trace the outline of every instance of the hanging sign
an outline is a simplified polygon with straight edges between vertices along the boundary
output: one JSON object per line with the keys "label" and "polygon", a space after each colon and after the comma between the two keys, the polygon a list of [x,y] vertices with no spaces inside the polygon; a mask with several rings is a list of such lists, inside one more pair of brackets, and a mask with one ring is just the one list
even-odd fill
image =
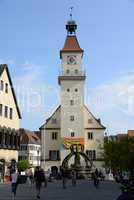
{"label": "hanging sign", "polygon": [[66,149],[70,149],[70,146],[75,144],[79,145],[78,144],[84,145],[84,138],[63,138],[63,142],[62,143],[64,148]]}

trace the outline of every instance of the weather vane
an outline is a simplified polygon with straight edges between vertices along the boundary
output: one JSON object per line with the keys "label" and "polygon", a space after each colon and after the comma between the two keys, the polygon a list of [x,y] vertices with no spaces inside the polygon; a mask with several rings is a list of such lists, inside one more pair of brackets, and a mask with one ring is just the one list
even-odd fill
{"label": "weather vane", "polygon": [[74,7],[72,7],[74,6],[70,7],[70,17],[72,21],[72,14]]}

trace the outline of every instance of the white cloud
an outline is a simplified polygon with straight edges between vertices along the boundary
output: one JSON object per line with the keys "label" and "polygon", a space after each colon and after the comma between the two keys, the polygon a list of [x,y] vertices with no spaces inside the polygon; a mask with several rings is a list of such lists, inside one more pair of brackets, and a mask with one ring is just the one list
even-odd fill
{"label": "white cloud", "polygon": [[104,125],[106,121],[106,123],[109,127],[112,132],[117,131],[123,131],[127,129],[132,128],[134,129],[134,125],[132,123],[132,119],[134,116],[134,72],[132,71],[133,72],[128,72],[120,74],[119,75],[119,76],[108,83],[101,85],[98,86],[90,90],[90,97],[87,101],[88,105],[92,108],[93,112],[97,114],[98,117],[102,117],[103,119]]}
{"label": "white cloud", "polygon": [[47,74],[46,73],[48,69],[46,66],[39,65],[31,63],[27,61],[22,66],[21,64],[20,70],[18,75],[15,74],[14,80],[15,90],[17,94],[18,99],[21,110],[24,117],[27,115],[31,115],[31,117],[40,117],[44,118],[44,116],[48,116],[48,112],[50,115],[50,106],[53,107],[56,103],[56,99],[58,99],[57,87],[49,85],[46,81]]}
{"label": "white cloud", "polygon": [[[100,117],[105,126],[108,127],[110,133],[114,133],[123,132],[129,129],[134,129],[133,123],[134,111],[134,71],[129,71],[124,73],[120,73],[117,78],[115,78],[107,83],[97,86],[86,93],[88,94],[86,101],[89,106],[90,110],[99,118]],[[38,127],[41,123],[45,121],[46,118],[50,116],[57,105],[59,100],[59,96],[58,85],[51,85],[51,80],[48,82],[49,67],[45,66],[39,65],[28,62],[26,62],[20,66],[19,74],[15,75],[14,79],[15,87],[19,101],[20,107],[21,107],[24,127]]]}

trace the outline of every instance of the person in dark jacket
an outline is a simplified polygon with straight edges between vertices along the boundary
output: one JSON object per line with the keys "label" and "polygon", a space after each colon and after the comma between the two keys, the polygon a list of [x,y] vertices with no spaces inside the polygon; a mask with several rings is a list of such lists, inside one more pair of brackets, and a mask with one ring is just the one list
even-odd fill
{"label": "person in dark jacket", "polygon": [[129,195],[127,192],[123,192],[117,199],[118,200],[133,200]]}
{"label": "person in dark jacket", "polygon": [[76,175],[76,170],[72,170],[71,173],[72,182],[72,186],[76,186],[76,179],[77,173]]}
{"label": "person in dark jacket", "polygon": [[121,187],[122,193],[117,199],[118,200],[133,200],[133,197],[128,193],[128,189],[123,187]]}
{"label": "person in dark jacket", "polygon": [[68,174],[67,173],[67,169],[63,168],[61,170],[62,181],[63,189],[67,188],[66,187]]}
{"label": "person in dark jacket", "polygon": [[34,179],[36,184],[36,190],[37,194],[36,192],[37,196],[37,199],[40,199],[40,194],[41,190],[42,182],[44,182],[44,178],[45,179],[43,171],[39,168],[41,167],[36,167],[34,175]]}

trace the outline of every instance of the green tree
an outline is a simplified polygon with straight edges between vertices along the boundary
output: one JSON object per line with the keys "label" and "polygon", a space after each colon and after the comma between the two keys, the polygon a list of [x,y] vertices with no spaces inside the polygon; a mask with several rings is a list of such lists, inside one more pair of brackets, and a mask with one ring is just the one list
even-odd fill
{"label": "green tree", "polygon": [[30,166],[28,160],[22,160],[20,161],[19,161],[17,165],[18,169],[18,171],[23,171],[27,170]]}
{"label": "green tree", "polygon": [[106,138],[104,142],[104,154],[105,166],[110,168],[115,171],[119,170],[122,171],[131,171],[129,172],[133,173],[134,167],[134,138],[132,137],[127,137],[121,138],[122,139],[113,140]]}

